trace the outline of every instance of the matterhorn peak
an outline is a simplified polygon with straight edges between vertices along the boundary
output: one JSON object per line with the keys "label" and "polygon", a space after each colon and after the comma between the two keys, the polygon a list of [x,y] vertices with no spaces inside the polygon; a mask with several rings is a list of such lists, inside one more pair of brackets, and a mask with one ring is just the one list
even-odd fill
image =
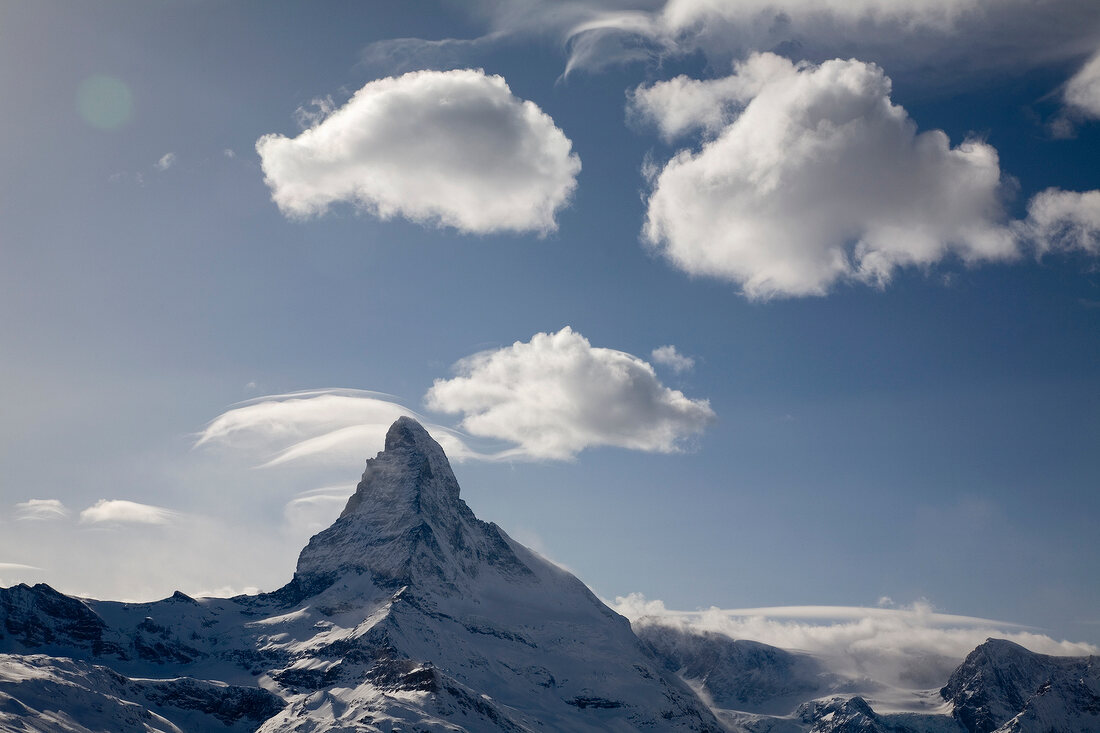
{"label": "matterhorn peak", "polygon": [[407,416],[401,416],[391,425],[386,434],[384,451],[386,452],[404,449],[425,453],[434,448],[439,450],[439,445],[429,434],[417,420]]}
{"label": "matterhorn peak", "polygon": [[387,432],[384,450],[373,459],[369,459],[361,480],[340,517],[364,511],[376,512],[383,508],[377,505],[383,501],[406,513],[422,513],[426,511],[441,513],[451,512],[468,513],[468,509],[459,497],[459,487],[443,449],[416,420],[403,415],[393,423]]}
{"label": "matterhorn peak", "polygon": [[431,586],[453,591],[460,587],[462,578],[475,577],[488,568],[522,574],[528,570],[517,558],[497,527],[478,520],[459,495],[459,486],[442,448],[415,419],[402,416],[387,431],[384,450],[367,462],[362,478],[338,520],[331,527],[314,536],[299,557],[296,578],[313,589],[348,573],[365,574],[380,588],[393,588],[426,581]]}

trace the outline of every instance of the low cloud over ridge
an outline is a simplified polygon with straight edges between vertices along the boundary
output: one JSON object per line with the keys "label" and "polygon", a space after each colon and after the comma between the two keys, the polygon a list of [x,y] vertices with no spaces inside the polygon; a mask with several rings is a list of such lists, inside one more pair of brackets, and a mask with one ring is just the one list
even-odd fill
{"label": "low cloud over ridge", "polygon": [[503,231],[548,233],[556,228],[555,216],[571,197],[581,165],[569,139],[536,104],[515,97],[502,77],[471,69],[444,71],[419,71],[369,82],[342,107],[333,110],[294,139],[273,133],[260,138],[256,145],[273,199],[284,214],[294,217],[321,215],[335,202],[350,202],[385,220],[399,215],[419,223],[453,227],[464,232],[482,234]]}
{"label": "low cloud over ridge", "polygon": [[429,409],[464,415],[460,427],[473,435],[518,443],[517,455],[540,459],[570,459],[586,447],[613,446],[652,452],[676,452],[684,439],[700,432],[715,418],[707,400],[690,399],[660,383],[650,363],[628,353],[592,346],[587,339],[567,326],[557,333],[537,333],[527,342],[515,342],[511,346],[475,354],[455,364],[456,377],[437,380],[425,397]]}
{"label": "low cloud over ridge", "polygon": [[656,624],[693,632],[715,632],[732,638],[756,641],[781,648],[808,652],[822,659],[831,671],[852,678],[866,677],[904,688],[925,687],[942,684],[970,651],[990,637],[1007,639],[1039,653],[1057,655],[1088,655],[1100,652],[1095,645],[1057,640],[1021,625],[980,618],[938,613],[924,602],[901,609],[825,606],[803,606],[739,609],[714,608],[691,612],[668,610],[663,602],[635,593],[617,599],[610,605],[636,627]]}

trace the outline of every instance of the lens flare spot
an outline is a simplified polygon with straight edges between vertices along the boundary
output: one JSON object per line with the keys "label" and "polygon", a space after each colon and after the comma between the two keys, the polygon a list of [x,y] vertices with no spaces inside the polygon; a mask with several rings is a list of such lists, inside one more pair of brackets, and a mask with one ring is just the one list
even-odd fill
{"label": "lens flare spot", "polygon": [[81,83],[77,91],[76,100],[77,111],[84,120],[93,127],[105,130],[115,129],[127,123],[131,119],[133,104],[132,93],[127,85],[119,79],[104,75],[93,75]]}

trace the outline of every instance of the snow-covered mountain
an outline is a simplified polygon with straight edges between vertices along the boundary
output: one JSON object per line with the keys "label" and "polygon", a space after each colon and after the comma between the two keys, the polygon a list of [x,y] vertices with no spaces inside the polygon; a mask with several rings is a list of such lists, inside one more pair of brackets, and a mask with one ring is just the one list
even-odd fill
{"label": "snow-covered mountain", "polygon": [[877,714],[850,686],[811,657],[752,642],[649,625],[636,629],[595,597],[578,579],[512,540],[498,526],[478,520],[460,497],[457,483],[441,447],[413,419],[401,418],[388,430],[384,451],[368,462],[362,480],[336,523],[312,538],[301,554],[292,581],[274,593],[223,599],[193,599],[181,593],[153,603],[118,603],[68,597],[42,584],[0,589],[0,730],[82,731],[710,731],[967,733],[1100,730],[1097,673],[1093,659],[1042,657],[1005,642],[990,641],[975,650],[939,694],[937,714]]}
{"label": "snow-covered mountain", "polygon": [[[5,715],[30,715],[13,701],[39,698],[20,676],[58,686],[82,676],[74,661],[22,656],[35,653],[95,662],[84,675],[86,696],[111,697],[124,707],[138,706],[187,730],[171,713],[186,706],[168,689],[166,702],[156,709],[128,689],[152,679],[187,678],[220,680],[227,695],[246,685],[265,697],[238,714],[208,705],[219,729],[229,722],[247,727],[255,709],[267,712],[259,731],[377,730],[558,731],[646,730],[719,731],[721,725],[688,687],[648,654],[626,620],[601,603],[578,579],[511,540],[499,527],[479,521],[459,496],[459,487],[442,449],[416,421],[402,417],[388,430],[384,452],[368,462],[363,478],[338,521],[311,539],[301,554],[293,581],[274,593],[225,599],[192,599],[180,593],[156,603],[128,604],[69,598],[45,586],[17,586],[0,592],[0,649],[12,671],[2,691],[14,702],[2,708]],[[87,711],[97,706],[73,703],[73,709]],[[276,711],[266,707],[268,698],[280,701]]]}
{"label": "snow-covered mountain", "polygon": [[943,697],[954,705],[955,716],[970,733],[1022,733],[1026,731],[1092,732],[1100,731],[1100,661],[1095,657],[1057,657],[1037,654],[1009,641],[990,639],[974,650],[956,670],[942,691]]}

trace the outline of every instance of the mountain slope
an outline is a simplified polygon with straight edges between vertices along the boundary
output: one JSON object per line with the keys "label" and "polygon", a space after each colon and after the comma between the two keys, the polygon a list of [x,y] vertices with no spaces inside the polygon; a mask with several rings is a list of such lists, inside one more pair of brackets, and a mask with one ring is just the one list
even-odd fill
{"label": "mountain slope", "polygon": [[1095,657],[1055,657],[1035,653],[1009,641],[990,639],[975,649],[955,671],[942,691],[943,697],[954,704],[955,716],[970,733],[1049,731],[1071,733],[1100,730],[1100,665]]}

